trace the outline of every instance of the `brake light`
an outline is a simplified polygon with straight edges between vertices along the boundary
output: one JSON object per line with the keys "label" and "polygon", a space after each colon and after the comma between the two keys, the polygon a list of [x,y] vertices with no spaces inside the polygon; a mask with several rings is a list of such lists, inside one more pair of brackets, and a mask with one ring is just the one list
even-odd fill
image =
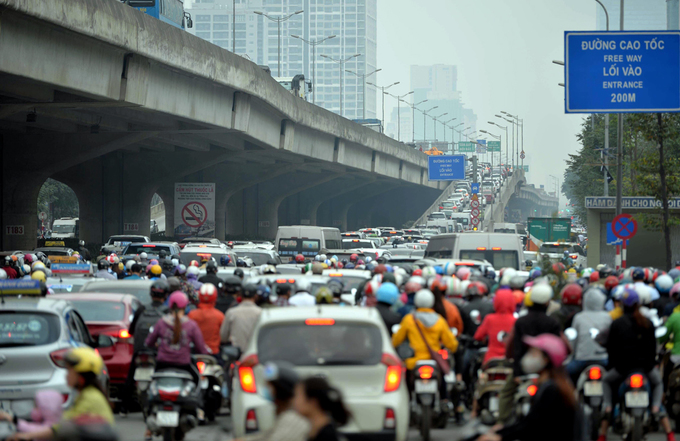
{"label": "brake light", "polygon": [[287,280],[285,279],[277,279],[275,282],[278,284],[283,284],[287,283]]}
{"label": "brake light", "polygon": [[384,429],[391,430],[395,429],[396,425],[396,421],[395,414],[394,410],[391,408],[387,408],[385,414],[384,425]]}
{"label": "brake light", "polygon": [[196,364],[199,372],[201,374],[203,374],[205,370],[206,364],[206,363],[202,361],[198,361]]}
{"label": "brake light", "polygon": [[592,380],[600,380],[601,378],[601,369],[598,367],[594,367],[589,370],[589,379]]}
{"label": "brake light", "polygon": [[305,324],[311,326],[328,326],[333,325],[335,324],[335,320],[330,318],[311,318],[305,320]]}
{"label": "brake light", "polygon": [[176,401],[180,394],[180,390],[172,391],[159,390],[158,395],[159,393],[159,398],[164,401]]}
{"label": "brake light", "polygon": [[155,245],[145,245],[147,244],[143,245],[143,248],[155,248]]}
{"label": "brake light", "polygon": [[492,251],[499,251],[503,249],[500,247],[492,247]]}
{"label": "brake light", "polygon": [[537,392],[538,388],[536,385],[533,384],[527,387],[527,392],[529,395],[533,397]]}
{"label": "brake light", "polygon": [[507,378],[507,374],[503,373],[493,373],[488,375],[488,380],[491,381],[505,381]]}
{"label": "brake light", "polygon": [[442,349],[438,351],[439,355],[441,356],[443,360],[448,360],[449,354],[447,349]]}
{"label": "brake light", "polygon": [[128,330],[124,329],[121,329],[119,332],[118,337],[122,339],[126,339],[131,337],[131,336]]}
{"label": "brake light", "polygon": [[640,388],[643,386],[644,380],[642,375],[638,374],[635,374],[630,377],[630,387],[633,388]]}
{"label": "brake light", "polygon": [[392,355],[384,353],[381,359],[381,363],[385,364],[387,368],[384,385],[384,392],[392,392],[398,390],[405,369],[401,361]]}
{"label": "brake light", "polygon": [[328,276],[333,277],[341,277],[344,275],[341,273],[329,273]]}
{"label": "brake light", "polygon": [[357,239],[353,239],[352,242],[359,242],[359,240]]}
{"label": "brake light", "polygon": [[254,373],[252,367],[239,366],[239,377],[242,390],[247,393],[257,393],[257,387],[255,382]]}
{"label": "brake light", "polygon": [[430,366],[421,366],[418,370],[419,378],[424,379],[428,379],[432,378],[434,372],[434,368]]}
{"label": "brake light", "polygon": [[573,259],[577,259],[578,258],[578,254],[573,254],[569,256]]}
{"label": "brake light", "polygon": [[247,431],[257,431],[258,429],[258,425],[256,415],[254,410],[250,408],[247,412],[246,417],[246,421],[245,425]]}
{"label": "brake light", "polygon": [[64,358],[70,349],[71,348],[66,348],[68,349],[63,349],[51,352],[50,357],[53,363],[59,367],[63,368],[67,367],[66,366]]}
{"label": "brake light", "polygon": [[477,247],[477,250],[480,251],[484,251],[488,248],[484,247]]}

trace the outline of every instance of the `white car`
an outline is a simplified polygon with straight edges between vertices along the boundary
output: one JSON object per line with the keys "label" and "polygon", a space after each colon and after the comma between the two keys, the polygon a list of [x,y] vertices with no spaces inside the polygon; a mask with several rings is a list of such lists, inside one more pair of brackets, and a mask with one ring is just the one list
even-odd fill
{"label": "white car", "polygon": [[583,268],[587,267],[587,257],[584,249],[579,245],[575,243],[557,242],[544,242],[539,249],[537,259],[540,262],[545,256],[553,263],[561,261],[564,256],[564,250],[568,251],[570,257],[575,267],[579,267]]}
{"label": "white car", "polygon": [[266,385],[264,378],[264,364],[270,361],[283,361],[291,363],[302,377],[322,376],[341,391],[344,402],[352,416],[349,423],[338,429],[349,437],[360,435],[362,439],[391,439],[402,441],[407,439],[409,423],[409,398],[404,367],[392,346],[390,337],[376,308],[358,308],[329,306],[277,308],[264,309],[234,377],[231,412],[234,438],[240,438],[247,434],[268,430],[275,421],[274,406],[260,394]]}

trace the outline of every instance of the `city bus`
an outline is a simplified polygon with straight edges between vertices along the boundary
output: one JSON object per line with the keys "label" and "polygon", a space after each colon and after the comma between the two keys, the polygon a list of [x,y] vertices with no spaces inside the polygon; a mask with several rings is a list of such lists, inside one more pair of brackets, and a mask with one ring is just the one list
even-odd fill
{"label": "city bus", "polygon": [[182,0],[122,0],[124,3],[137,9],[144,13],[176,27],[183,29],[192,27],[192,19],[184,10],[184,5]]}

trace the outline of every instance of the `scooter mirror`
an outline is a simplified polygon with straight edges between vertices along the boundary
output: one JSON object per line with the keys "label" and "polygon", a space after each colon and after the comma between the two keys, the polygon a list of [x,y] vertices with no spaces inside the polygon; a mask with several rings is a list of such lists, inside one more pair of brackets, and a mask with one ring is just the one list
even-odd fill
{"label": "scooter mirror", "polygon": [[399,330],[401,326],[399,325],[401,324],[396,324],[392,326],[391,330],[393,334],[396,334]]}
{"label": "scooter mirror", "polygon": [[564,333],[568,340],[573,341],[577,339],[578,333],[576,330],[576,329],[570,327],[570,328],[565,329]]}
{"label": "scooter mirror", "polygon": [[665,326],[661,326],[661,327],[656,328],[655,332],[655,336],[656,338],[660,338],[665,336],[667,332],[667,328]]}

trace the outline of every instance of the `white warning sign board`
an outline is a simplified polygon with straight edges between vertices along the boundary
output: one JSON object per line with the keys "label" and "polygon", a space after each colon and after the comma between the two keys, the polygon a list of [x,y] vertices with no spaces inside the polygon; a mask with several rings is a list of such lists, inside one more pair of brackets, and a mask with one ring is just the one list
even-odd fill
{"label": "white warning sign board", "polygon": [[179,238],[192,236],[209,237],[215,237],[215,183],[175,183],[174,228],[174,237]]}

